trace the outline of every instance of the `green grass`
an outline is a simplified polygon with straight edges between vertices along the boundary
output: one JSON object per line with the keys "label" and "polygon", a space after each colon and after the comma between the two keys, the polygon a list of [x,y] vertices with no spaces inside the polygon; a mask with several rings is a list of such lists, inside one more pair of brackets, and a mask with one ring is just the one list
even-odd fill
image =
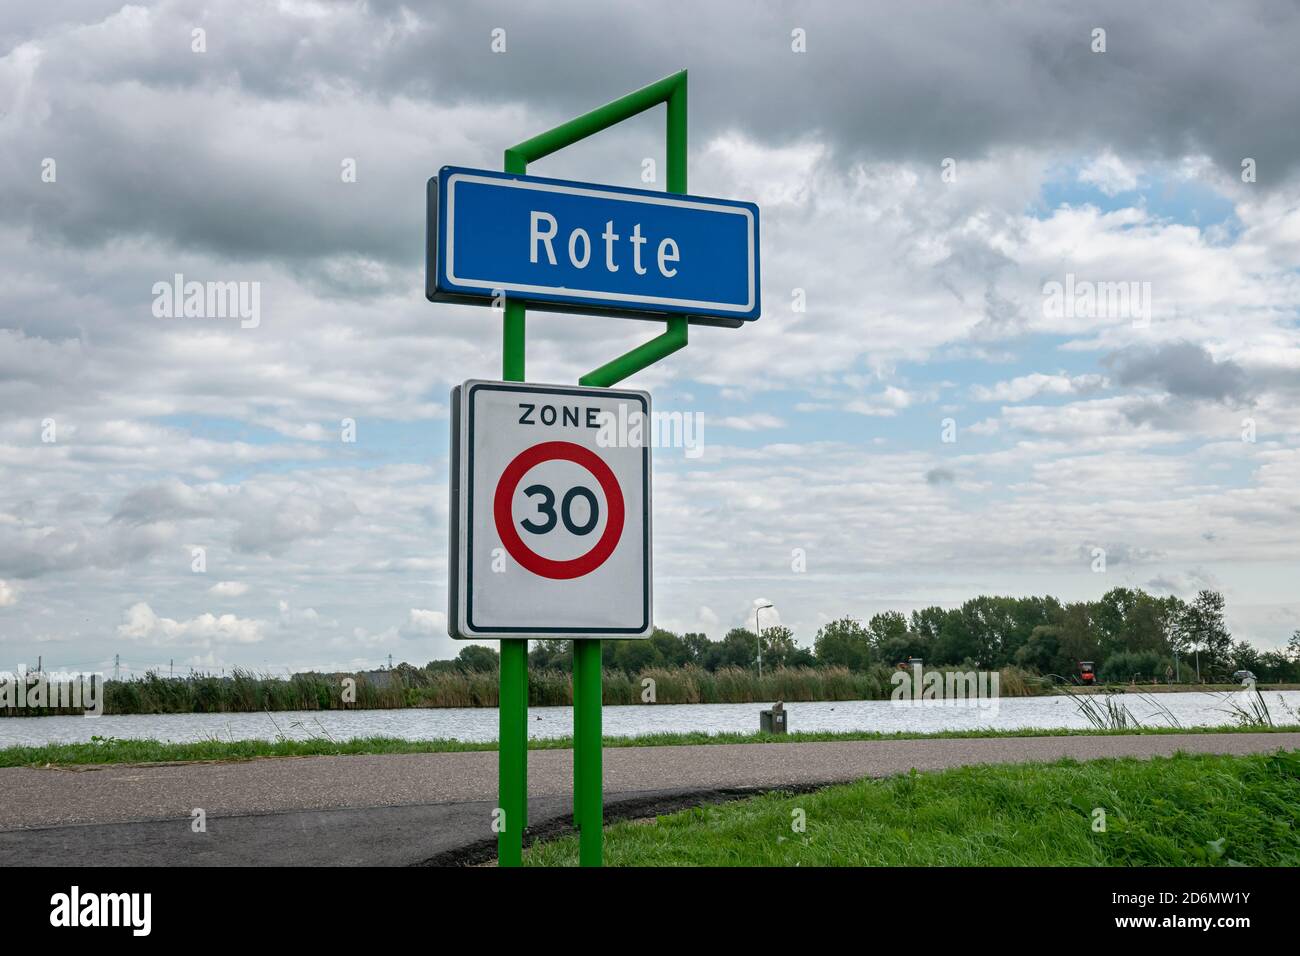
{"label": "green grass", "polygon": [[[1135,758],[971,767],[863,781],[795,796],[775,794],[668,815],[649,822],[624,822],[605,829],[605,864],[633,866],[1103,866],[1300,865],[1300,750],[1248,756],[1179,755],[1145,760]],[[578,849],[576,836],[533,845],[525,854],[525,865],[576,865]],[[1106,832],[1093,832],[1094,809],[1105,810]],[[803,833],[791,828],[800,811],[807,823]]]}
{"label": "green grass", "polygon": [[[0,749],[0,767],[62,765],[244,760],[258,758],[366,754],[496,751],[496,742],[471,742],[448,739],[411,740],[377,737],[338,741],[315,737],[304,740],[208,740],[190,743],[171,743],[145,739],[97,738],[88,743],[17,746]],[[1273,727],[1233,727],[1147,728],[1122,730],[1070,729],[967,730],[930,733],[810,732],[781,735],[691,732],[604,738],[605,748],[707,744],[793,743],[832,741],[1000,737],[1081,736],[1133,734],[1276,732],[1300,732],[1300,725],[1281,725]],[[531,750],[572,748],[571,737],[529,740]]]}

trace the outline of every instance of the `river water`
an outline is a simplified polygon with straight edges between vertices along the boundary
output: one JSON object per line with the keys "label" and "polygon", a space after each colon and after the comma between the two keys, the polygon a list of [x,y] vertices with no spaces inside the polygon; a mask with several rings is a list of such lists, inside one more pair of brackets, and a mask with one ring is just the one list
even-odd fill
{"label": "river water", "polygon": [[[0,718],[0,747],[89,741],[91,737],[148,738],[176,742],[221,740],[329,737],[337,740],[377,736],[416,739],[449,738],[475,742],[496,740],[498,715],[493,708],[420,709],[201,714],[17,717]],[[929,732],[947,730],[1042,728],[1086,728],[1091,726],[1071,697],[1047,696],[964,703],[869,701],[793,703],[786,706],[790,731],[828,731]],[[603,731],[608,737],[675,732],[757,732],[760,711],[770,704],[738,704],[605,706]],[[1158,710],[1166,707],[1180,726],[1233,724],[1230,701],[1245,703],[1241,695],[1182,692],[1120,698],[1143,726],[1168,727],[1172,721]],[[572,733],[572,708],[546,707],[529,711],[530,737],[539,738],[564,737]],[[1272,692],[1262,695],[1276,723],[1300,722],[1300,691]]]}

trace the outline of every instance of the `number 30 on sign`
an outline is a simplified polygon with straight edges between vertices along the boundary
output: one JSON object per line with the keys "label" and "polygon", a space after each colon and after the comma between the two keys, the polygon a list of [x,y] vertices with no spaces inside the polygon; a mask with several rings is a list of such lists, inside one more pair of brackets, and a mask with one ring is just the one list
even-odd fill
{"label": "number 30 on sign", "polygon": [[650,453],[647,441],[626,442],[647,432],[617,427],[638,417],[650,424],[650,398],[647,392],[470,380],[452,391],[449,588],[448,628],[453,637],[468,639],[515,637],[563,638],[648,637],[652,628],[650,493]]}

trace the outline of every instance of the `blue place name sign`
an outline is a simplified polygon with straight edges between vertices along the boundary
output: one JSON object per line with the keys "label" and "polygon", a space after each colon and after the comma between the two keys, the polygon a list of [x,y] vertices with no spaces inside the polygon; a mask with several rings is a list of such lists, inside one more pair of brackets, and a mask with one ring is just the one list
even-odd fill
{"label": "blue place name sign", "polygon": [[430,181],[426,294],[430,300],[489,304],[503,296],[540,309],[643,317],[685,313],[700,323],[736,326],[760,316],[759,209],[752,203],[599,185],[448,166]]}

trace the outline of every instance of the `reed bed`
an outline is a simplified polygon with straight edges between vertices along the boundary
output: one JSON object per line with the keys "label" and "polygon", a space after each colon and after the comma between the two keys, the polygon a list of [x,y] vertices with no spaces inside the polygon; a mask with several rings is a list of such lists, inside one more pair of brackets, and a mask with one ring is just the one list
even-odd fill
{"label": "reed bed", "polygon": [[[235,712],[464,707],[497,707],[499,682],[495,671],[454,670],[433,672],[411,668],[373,674],[301,673],[285,678],[238,669],[228,676],[202,675],[171,679],[152,672],[134,680],[108,681],[103,686],[104,714],[224,713]],[[781,700],[795,702],[889,699],[893,669],[875,664],[863,672],[840,667],[765,668],[761,679],[756,671],[732,666],[711,671],[698,667],[652,668],[636,673],[605,669],[603,701],[607,705],[752,703]],[[571,676],[566,670],[546,669],[529,673],[529,706],[567,706],[572,704]],[[1042,691],[1030,675],[1013,667],[1000,671],[1000,688],[1002,696],[1028,696]],[[23,716],[82,713],[78,708],[0,708],[0,715]]]}

